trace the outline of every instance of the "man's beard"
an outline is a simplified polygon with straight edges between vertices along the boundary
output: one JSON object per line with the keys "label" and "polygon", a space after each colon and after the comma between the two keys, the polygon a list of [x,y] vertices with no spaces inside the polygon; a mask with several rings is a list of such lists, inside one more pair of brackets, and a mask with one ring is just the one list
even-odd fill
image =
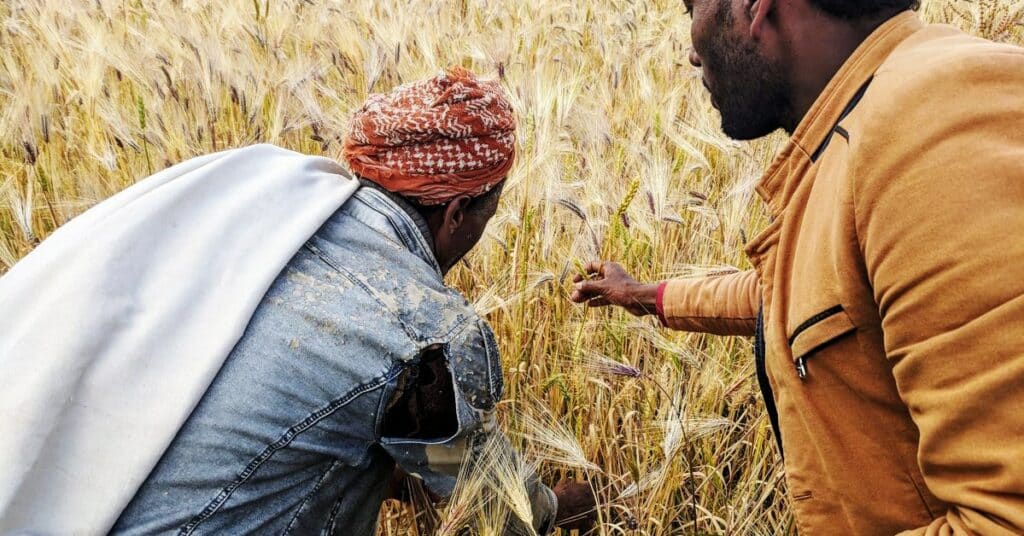
{"label": "man's beard", "polygon": [[788,96],[790,91],[780,65],[772,62],[761,54],[752,43],[739,40],[728,30],[734,26],[729,1],[721,1],[716,16],[716,25],[720,30],[704,55],[706,66],[712,67],[714,85],[710,88],[722,117],[722,129],[729,137],[739,140],[751,140],[765,136],[782,127],[792,108]]}

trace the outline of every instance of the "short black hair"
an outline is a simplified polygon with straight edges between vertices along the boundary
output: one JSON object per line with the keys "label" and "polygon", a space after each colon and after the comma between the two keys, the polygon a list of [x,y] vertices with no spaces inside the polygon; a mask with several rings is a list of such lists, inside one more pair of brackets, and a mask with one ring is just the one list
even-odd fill
{"label": "short black hair", "polygon": [[859,19],[876,16],[891,15],[907,10],[919,8],[919,0],[811,0],[812,4],[826,13],[835,17],[846,19]]}

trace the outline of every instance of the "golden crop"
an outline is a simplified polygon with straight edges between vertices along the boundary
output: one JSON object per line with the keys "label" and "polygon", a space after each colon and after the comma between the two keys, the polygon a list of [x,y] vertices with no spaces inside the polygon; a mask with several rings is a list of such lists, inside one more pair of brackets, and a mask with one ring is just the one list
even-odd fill
{"label": "golden crop", "polygon": [[[308,153],[337,157],[349,112],[369,94],[459,64],[503,80],[521,119],[519,157],[500,210],[479,249],[449,277],[493,324],[503,352],[507,388],[501,415],[513,439],[549,483],[567,475],[591,479],[600,498],[601,534],[779,534],[793,532],[779,461],[758,394],[748,340],[666,332],[653,321],[571,305],[566,299],[579,264],[598,257],[620,261],[640,278],[651,281],[746,267],[741,245],[767,222],[752,189],[782,138],[741,145],[724,138],[695,70],[687,63],[689,22],[678,0],[6,0],[0,3],[0,274],[8,269],[59,225],[140,178],[195,155],[265,141]],[[522,510],[522,495],[508,489],[481,503],[481,489],[511,486],[523,470],[499,454],[486,473],[491,482],[468,479],[448,509],[435,513],[389,503],[382,513],[381,535],[417,534],[415,519],[435,518],[452,533],[465,522],[483,534],[496,532],[501,520]],[[1024,3],[1013,0],[932,0],[921,8],[929,20],[945,20],[990,38],[1021,43]]]}

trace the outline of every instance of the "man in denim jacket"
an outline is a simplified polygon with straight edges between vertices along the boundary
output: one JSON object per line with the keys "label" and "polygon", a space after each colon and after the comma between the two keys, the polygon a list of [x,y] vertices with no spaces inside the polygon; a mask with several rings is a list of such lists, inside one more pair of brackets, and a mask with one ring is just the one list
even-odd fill
{"label": "man in denim jacket", "polygon": [[[492,411],[503,390],[499,357],[491,331],[459,293],[445,287],[441,277],[456,257],[434,249],[437,233],[453,231],[474,241],[496,208],[501,186],[475,200],[463,195],[447,206],[436,232],[410,203],[368,182],[303,247],[267,293],[247,329],[204,397],[113,530],[136,534],[173,531],[185,534],[269,532],[372,534],[394,465],[421,477],[431,490],[442,496],[450,494],[465,450],[481,443],[495,429]],[[542,534],[550,528],[556,505],[552,492],[535,481],[530,483],[536,529]]]}
{"label": "man in denim jacket", "polygon": [[[493,333],[461,294],[444,286],[443,277],[478,241],[494,212],[513,156],[514,126],[510,108],[496,85],[481,82],[457,69],[439,78],[405,86],[386,96],[374,96],[356,116],[345,153],[351,168],[363,177],[360,188],[297,253],[265,295],[242,337],[182,429],[114,526],[113,533],[225,534],[229,533],[374,534],[379,509],[396,466],[424,482],[437,496],[451,495],[464,454],[479,448],[498,432],[492,411],[502,395],[502,373]],[[525,483],[531,499],[533,530],[544,535],[553,528],[558,499],[533,477]],[[444,130],[455,123],[461,135]]]}

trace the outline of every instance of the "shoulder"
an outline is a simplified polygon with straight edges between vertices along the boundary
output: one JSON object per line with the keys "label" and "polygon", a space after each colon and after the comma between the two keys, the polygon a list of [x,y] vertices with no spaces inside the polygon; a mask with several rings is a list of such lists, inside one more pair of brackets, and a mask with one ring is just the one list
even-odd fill
{"label": "shoulder", "polygon": [[415,346],[421,350],[433,347],[442,348],[449,367],[463,399],[476,409],[491,410],[501,398],[503,389],[500,355],[493,331],[462,294],[431,278],[405,278],[409,273],[391,272],[390,284],[379,278],[374,293],[384,297],[378,300],[385,303],[388,310],[402,327]]}
{"label": "shoulder", "polygon": [[314,237],[307,248],[316,258],[317,264],[329,266],[343,282],[333,286],[344,291],[337,304],[354,323],[363,327],[358,330],[365,345],[379,338],[375,345],[382,348],[404,348],[389,353],[404,359],[412,358],[429,348],[442,348],[463,399],[476,409],[491,410],[502,395],[503,387],[499,352],[492,330],[461,293],[445,286],[439,275],[418,257],[398,246],[378,238],[370,241],[363,233],[334,230],[334,237],[329,241]]}
{"label": "shoulder", "polygon": [[1024,49],[971,37],[948,27],[928,27],[901,45],[881,67],[859,106],[846,125],[851,133],[847,170],[852,183],[861,236],[866,236],[872,215],[885,214],[873,228],[905,222],[901,229],[910,229],[915,223],[914,218],[929,218],[931,228],[957,229],[965,215],[991,213],[1009,201],[1017,203],[1024,151]]}
{"label": "shoulder", "polygon": [[357,219],[340,214],[333,217],[307,244],[324,262],[328,264],[353,286],[374,306],[365,312],[389,316],[398,321],[412,339],[427,344],[442,342],[464,324],[477,318],[475,311],[463,295],[446,286],[435,268],[400,244],[392,237],[385,236]]}
{"label": "shoulder", "polygon": [[1017,153],[1024,144],[1020,126],[1024,121],[1024,49],[976,38],[945,26],[929,26],[914,35],[896,49],[878,70],[862,101],[843,125],[851,132],[849,164],[852,177],[866,187],[873,179],[887,183],[914,170],[945,170],[984,158],[996,148],[1007,148]]}
{"label": "shoulder", "polygon": [[1024,93],[1020,89],[1024,83],[1024,48],[994,42],[968,35],[948,26],[933,25],[926,27],[902,43],[878,69],[858,111],[866,128],[894,128],[906,127],[912,130],[954,123],[997,111],[1017,111],[1024,102]]}

